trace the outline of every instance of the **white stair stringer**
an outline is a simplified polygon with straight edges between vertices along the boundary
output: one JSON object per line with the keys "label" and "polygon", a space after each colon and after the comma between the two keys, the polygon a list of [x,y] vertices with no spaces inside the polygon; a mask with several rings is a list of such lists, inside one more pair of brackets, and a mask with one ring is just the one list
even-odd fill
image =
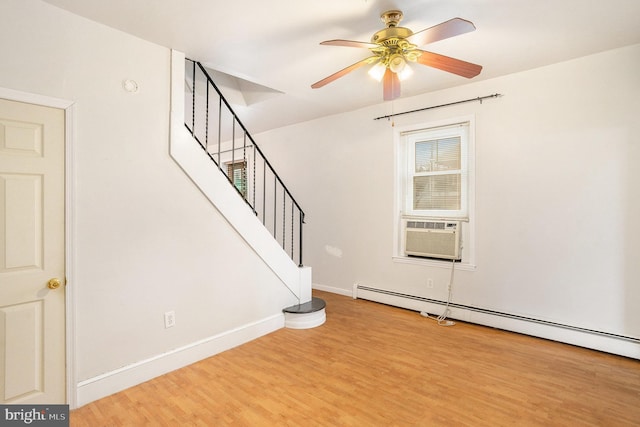
{"label": "white stair stringer", "polygon": [[231,225],[264,261],[301,303],[310,301],[312,297],[311,268],[297,266],[238,194],[226,177],[215,165],[184,125],[184,89],[185,73],[184,69],[185,55],[172,49],[171,63],[171,109],[170,154],[187,175]]}

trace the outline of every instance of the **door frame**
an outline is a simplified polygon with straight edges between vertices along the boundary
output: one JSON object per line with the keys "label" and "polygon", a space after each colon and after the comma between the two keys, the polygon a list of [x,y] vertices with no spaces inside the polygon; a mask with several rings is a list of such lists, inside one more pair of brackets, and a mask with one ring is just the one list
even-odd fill
{"label": "door frame", "polygon": [[75,249],[76,236],[75,209],[75,155],[74,144],[76,131],[75,126],[75,101],[57,98],[0,87],[0,98],[26,103],[61,109],[65,111],[65,165],[64,200],[65,212],[65,275],[67,285],[65,289],[65,309],[66,387],[66,400],[72,410],[77,407],[77,379],[75,359],[76,344],[75,325],[75,262],[76,258]]}

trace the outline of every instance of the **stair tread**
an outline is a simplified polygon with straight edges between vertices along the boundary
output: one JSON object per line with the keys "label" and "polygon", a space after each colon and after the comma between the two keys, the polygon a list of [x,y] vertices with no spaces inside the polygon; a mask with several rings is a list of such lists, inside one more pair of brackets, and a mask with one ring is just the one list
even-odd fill
{"label": "stair tread", "polygon": [[283,312],[287,313],[300,314],[311,313],[316,312],[322,310],[326,307],[326,302],[319,298],[313,297],[311,301],[301,304],[299,304],[283,309]]}

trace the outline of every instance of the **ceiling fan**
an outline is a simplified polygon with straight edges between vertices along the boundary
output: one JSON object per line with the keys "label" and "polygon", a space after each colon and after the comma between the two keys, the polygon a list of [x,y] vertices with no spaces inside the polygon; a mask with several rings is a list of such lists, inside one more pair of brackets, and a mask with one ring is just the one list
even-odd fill
{"label": "ceiling fan", "polygon": [[370,75],[379,81],[383,81],[383,100],[392,100],[400,96],[400,81],[406,79],[413,72],[407,62],[415,62],[468,78],[474,77],[480,73],[482,66],[420,49],[417,47],[473,31],[475,27],[472,22],[459,18],[455,18],[415,33],[409,29],[397,26],[404,16],[400,10],[391,10],[382,13],[381,19],[387,27],[375,33],[372,37],[370,42],[364,42],[338,39],[321,42],[320,45],[327,45],[366,48],[370,50],[373,55],[351,65],[315,83],[310,87],[317,89],[365,65],[375,64],[369,71]]}

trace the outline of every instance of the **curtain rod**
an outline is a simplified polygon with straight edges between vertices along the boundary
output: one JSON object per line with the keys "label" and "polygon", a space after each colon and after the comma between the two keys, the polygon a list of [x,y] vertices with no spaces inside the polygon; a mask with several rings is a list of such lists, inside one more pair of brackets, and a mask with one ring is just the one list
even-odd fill
{"label": "curtain rod", "polygon": [[386,118],[389,118],[401,115],[423,111],[438,108],[469,102],[478,101],[482,104],[482,100],[490,98],[494,98],[499,97],[504,95],[496,93],[495,94],[463,100],[444,104],[417,109],[404,112],[387,115],[374,118],[374,120],[378,120]]}

